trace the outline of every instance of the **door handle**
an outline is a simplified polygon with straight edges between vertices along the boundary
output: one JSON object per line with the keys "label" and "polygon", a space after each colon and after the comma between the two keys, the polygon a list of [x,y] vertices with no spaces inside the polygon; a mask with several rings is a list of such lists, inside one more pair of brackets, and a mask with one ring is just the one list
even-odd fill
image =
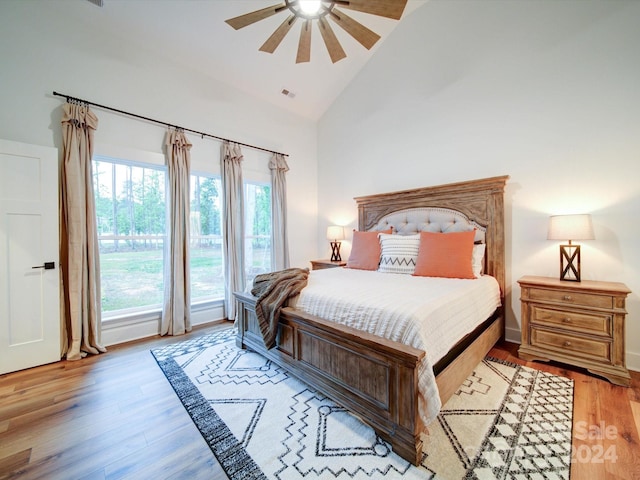
{"label": "door handle", "polygon": [[32,267],[32,269],[36,269],[41,268],[47,270],[54,269],[55,267],[55,262],[46,262],[42,265]]}

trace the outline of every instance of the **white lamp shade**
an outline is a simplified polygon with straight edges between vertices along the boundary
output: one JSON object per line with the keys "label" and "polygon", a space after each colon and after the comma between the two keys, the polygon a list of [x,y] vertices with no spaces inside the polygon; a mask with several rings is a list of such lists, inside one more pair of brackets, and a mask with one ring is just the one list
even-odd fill
{"label": "white lamp shade", "polygon": [[591,240],[595,238],[590,214],[572,214],[570,215],[558,215],[550,216],[549,220],[548,237],[549,240],[562,240],[566,241],[579,240]]}
{"label": "white lamp shade", "polygon": [[332,240],[340,240],[344,239],[344,227],[342,226],[329,226],[327,229],[327,239]]}

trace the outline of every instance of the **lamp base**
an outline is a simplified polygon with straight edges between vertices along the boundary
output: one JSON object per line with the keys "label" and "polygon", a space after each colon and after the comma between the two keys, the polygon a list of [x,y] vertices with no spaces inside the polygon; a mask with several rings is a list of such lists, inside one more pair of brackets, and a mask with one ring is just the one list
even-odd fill
{"label": "lamp base", "polygon": [[332,252],[331,261],[341,261],[340,250],[340,248],[341,242],[330,242],[331,248],[332,248]]}
{"label": "lamp base", "polygon": [[579,282],[581,281],[580,246],[572,244],[560,245],[560,280]]}

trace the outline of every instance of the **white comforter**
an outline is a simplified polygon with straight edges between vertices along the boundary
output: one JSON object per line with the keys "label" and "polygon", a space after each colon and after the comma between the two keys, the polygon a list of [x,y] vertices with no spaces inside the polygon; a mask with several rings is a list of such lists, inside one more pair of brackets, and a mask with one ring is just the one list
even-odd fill
{"label": "white comforter", "polygon": [[500,304],[499,286],[493,277],[487,276],[470,280],[423,277],[341,268],[313,270],[308,279],[308,285],[291,304],[302,311],[424,350],[427,354],[419,367],[420,414],[426,426],[436,418],[441,406],[432,366],[440,359],[464,336],[489,317]]}

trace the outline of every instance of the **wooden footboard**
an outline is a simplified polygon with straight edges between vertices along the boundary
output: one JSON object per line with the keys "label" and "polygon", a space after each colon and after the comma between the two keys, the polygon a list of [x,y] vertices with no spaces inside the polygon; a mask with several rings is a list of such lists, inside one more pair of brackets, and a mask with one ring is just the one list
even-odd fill
{"label": "wooden footboard", "polygon": [[418,464],[422,454],[422,441],[419,434],[425,429],[418,412],[418,382],[417,367],[425,353],[412,347],[318,318],[290,308],[284,308],[281,313],[276,347],[266,350],[261,337],[255,312],[255,297],[241,293],[235,293],[238,302],[237,343],[239,347],[252,349],[278,364],[305,383],[340,404],[372,426],[380,436],[392,445],[394,452],[414,464]]}
{"label": "wooden footboard", "polygon": [[[269,350],[265,348],[259,329],[255,309],[256,297],[243,293],[235,293],[238,304],[237,345],[257,352],[281,366],[305,383],[343,406],[366,422],[385,440],[391,444],[394,452],[415,465],[421,460],[423,443],[420,435],[426,429],[418,413],[418,365],[426,353],[415,348],[307,314],[291,308],[284,308],[280,317],[276,347]],[[453,394],[502,335],[504,324],[502,313],[497,312],[492,319],[436,377],[442,404]]]}

